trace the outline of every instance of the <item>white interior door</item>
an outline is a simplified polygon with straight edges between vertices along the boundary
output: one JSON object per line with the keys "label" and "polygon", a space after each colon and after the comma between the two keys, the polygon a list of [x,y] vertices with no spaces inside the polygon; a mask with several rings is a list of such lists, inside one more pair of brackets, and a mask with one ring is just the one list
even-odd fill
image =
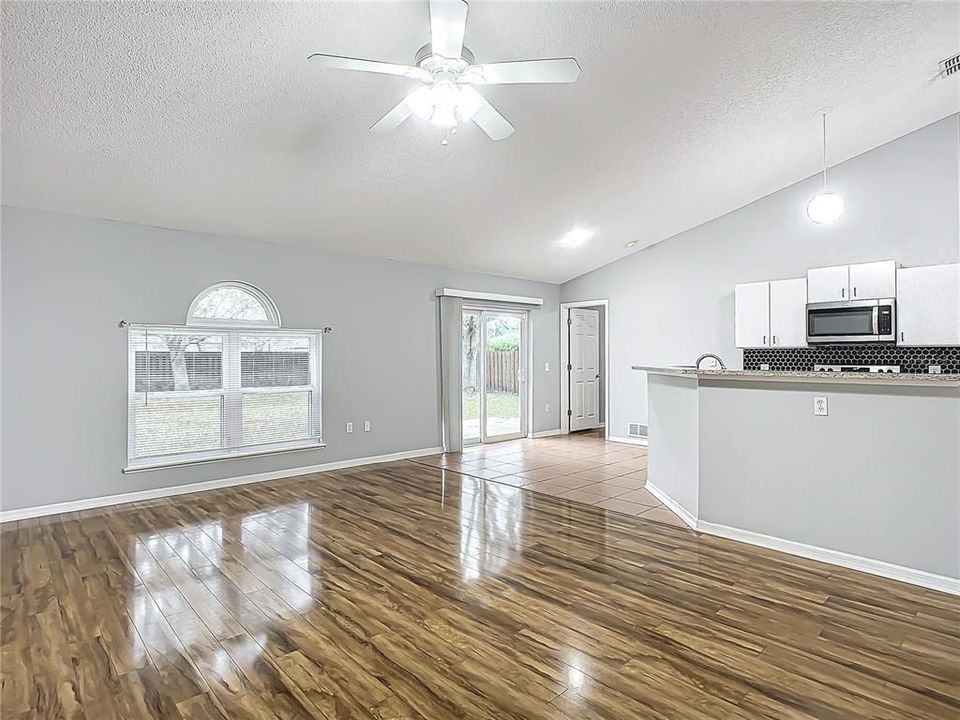
{"label": "white interior door", "polygon": [[599,427],[601,423],[599,408],[600,387],[599,346],[599,311],[590,309],[570,308],[568,326],[569,332],[569,397],[570,407],[568,413],[570,431],[582,430]]}

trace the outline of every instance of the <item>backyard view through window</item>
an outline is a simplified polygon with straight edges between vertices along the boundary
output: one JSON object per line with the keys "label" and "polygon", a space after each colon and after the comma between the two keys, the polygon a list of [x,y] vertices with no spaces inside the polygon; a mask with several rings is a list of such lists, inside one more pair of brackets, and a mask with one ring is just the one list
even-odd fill
{"label": "backyard view through window", "polygon": [[475,442],[505,436],[513,436],[522,433],[521,388],[522,356],[521,352],[522,332],[522,319],[520,315],[466,309],[463,314],[462,337],[462,419],[464,442]]}
{"label": "backyard view through window", "polygon": [[249,452],[278,450],[319,443],[321,435],[320,410],[320,332],[230,327],[226,320],[264,322],[270,319],[260,300],[232,287],[217,287],[192,306],[211,320],[222,320],[218,327],[200,327],[194,314],[188,326],[129,326],[128,465],[132,468],[223,457]]}

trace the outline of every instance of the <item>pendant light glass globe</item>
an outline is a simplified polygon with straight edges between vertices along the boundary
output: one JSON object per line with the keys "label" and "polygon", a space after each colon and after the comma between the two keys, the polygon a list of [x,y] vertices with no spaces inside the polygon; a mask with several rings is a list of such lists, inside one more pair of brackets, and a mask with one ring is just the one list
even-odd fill
{"label": "pendant light glass globe", "polygon": [[842,215],[844,210],[844,202],[841,196],[835,193],[829,192],[825,192],[817,195],[809,201],[807,208],[808,217],[814,222],[820,224],[832,224],[838,221]]}

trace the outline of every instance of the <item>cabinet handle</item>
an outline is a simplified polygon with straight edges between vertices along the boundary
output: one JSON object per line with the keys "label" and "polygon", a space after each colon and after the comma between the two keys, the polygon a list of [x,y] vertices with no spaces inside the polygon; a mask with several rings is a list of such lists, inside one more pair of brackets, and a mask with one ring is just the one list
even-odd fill
{"label": "cabinet handle", "polygon": [[854,286],[853,291],[853,296],[856,297],[857,295],[857,290],[856,286]]}
{"label": "cabinet handle", "polygon": [[763,335],[763,339],[762,344],[766,346],[767,344],[767,335]]}
{"label": "cabinet handle", "polygon": [[845,288],[841,288],[841,297],[844,298],[845,298]]}
{"label": "cabinet handle", "polygon": [[772,341],[775,346],[777,343],[777,339],[776,335],[773,335],[772,337]]}
{"label": "cabinet handle", "polygon": [[904,342],[904,333],[902,330],[900,333],[900,341],[903,342]]}

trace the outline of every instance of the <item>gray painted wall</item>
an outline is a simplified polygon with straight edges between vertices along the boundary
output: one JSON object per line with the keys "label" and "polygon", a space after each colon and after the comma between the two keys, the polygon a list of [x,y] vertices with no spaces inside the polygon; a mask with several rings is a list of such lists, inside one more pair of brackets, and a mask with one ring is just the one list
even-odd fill
{"label": "gray painted wall", "polygon": [[[713,380],[699,382],[699,519],[960,579],[960,391],[948,388],[849,386],[832,384],[728,383]],[[815,394],[829,397],[829,417],[815,417],[811,411]],[[697,397],[696,383],[691,383],[688,396]],[[661,399],[652,393],[651,407]]]}
{"label": "gray painted wall", "polygon": [[[7,510],[439,446],[438,313],[435,290],[441,286],[544,297],[544,308],[531,312],[535,432],[558,428],[559,286],[382,260],[327,254],[315,250],[5,207],[2,219],[2,474],[0,507]],[[244,280],[262,288],[277,302],[287,328],[333,327],[333,333],[324,337],[324,449],[127,475],[120,473],[126,459],[126,333],[117,322],[183,323],[190,300],[204,287],[228,279]],[[372,432],[344,434],[345,421],[372,421]],[[546,360],[554,370],[542,371]]]}
{"label": "gray painted wall", "polygon": [[628,422],[647,423],[646,374],[629,370],[630,365],[690,364],[701,352],[719,352],[730,367],[741,367],[742,355],[734,346],[734,284],[741,282],[804,276],[810,267],[893,258],[908,266],[960,261],[960,187],[957,174],[960,154],[960,115],[954,115],[835,167],[830,172],[830,185],[846,199],[846,216],[834,227],[815,226],[805,215],[806,202],[819,190],[819,176],[800,182],[708,223],[566,283],[561,288],[561,301],[569,302],[604,297],[610,300],[611,401],[607,420],[612,436],[626,436]]}
{"label": "gray painted wall", "polygon": [[649,448],[648,463],[648,481],[674,500],[694,518],[699,516],[699,460],[700,424],[698,382],[696,378],[651,375],[649,384],[650,398]]}

